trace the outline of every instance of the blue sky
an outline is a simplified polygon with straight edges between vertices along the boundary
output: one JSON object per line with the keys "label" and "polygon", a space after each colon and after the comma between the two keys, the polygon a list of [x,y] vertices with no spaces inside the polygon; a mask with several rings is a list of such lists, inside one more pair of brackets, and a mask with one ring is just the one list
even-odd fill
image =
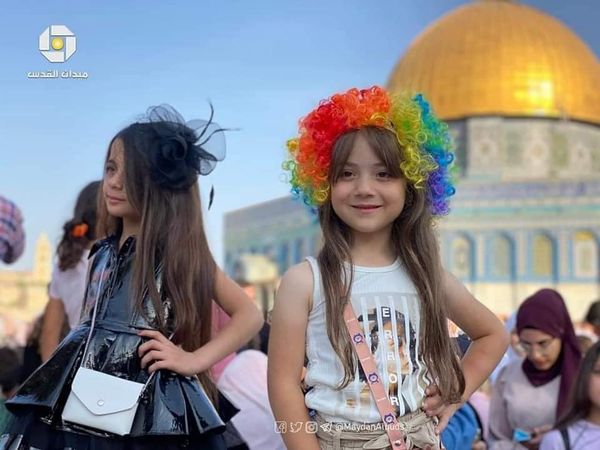
{"label": "blue sky", "polygon": [[[4,3],[0,21],[3,31],[2,64],[0,70],[0,193],[18,202],[24,214],[27,237],[26,254],[10,268],[22,269],[31,267],[34,243],[41,232],[46,232],[54,246],[59,240],[62,224],[69,219],[77,193],[87,182],[100,177],[107,143],[115,133],[152,105],[169,102],[189,120],[208,116],[208,98],[215,105],[215,120],[224,126],[240,129],[227,135],[227,157],[209,177],[201,178],[202,197],[206,199],[211,184],[216,188],[215,204],[205,215],[206,228],[216,258],[222,260],[222,219],[225,212],[286,195],[289,187],[281,180],[285,141],[295,133],[298,118],[310,110],[319,99],[350,87],[383,84],[408,45],[428,24],[469,0],[381,0],[227,1],[114,1],[90,2],[57,0],[50,2],[25,1]],[[595,0],[526,0],[521,2],[541,9],[569,25],[596,53],[600,55],[600,11]],[[50,24],[65,24],[77,35],[77,52],[64,64],[50,64],[37,50],[39,34]],[[26,72],[56,69],[88,72],[88,79],[27,79]]]}

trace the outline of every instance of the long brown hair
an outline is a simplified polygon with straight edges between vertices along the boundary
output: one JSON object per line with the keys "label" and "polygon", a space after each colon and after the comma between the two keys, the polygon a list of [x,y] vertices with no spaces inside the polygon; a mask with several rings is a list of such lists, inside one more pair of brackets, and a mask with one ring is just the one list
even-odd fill
{"label": "long brown hair", "polygon": [[[404,209],[392,225],[391,241],[397,255],[405,267],[418,292],[421,304],[421,356],[441,391],[444,401],[459,402],[465,387],[464,377],[449,336],[447,324],[447,309],[442,290],[442,270],[437,242],[432,225],[432,219],[425,189],[416,189],[412,184],[407,183]],[[323,246],[318,256],[326,299],[327,330],[332,346],[342,362],[345,373],[340,388],[347,386],[354,377],[356,363],[350,339],[343,320],[343,310],[349,299],[353,274],[343,269],[343,262],[352,263],[351,253],[352,239],[351,229],[336,214],[329,198],[319,209],[319,218],[323,234]],[[358,135],[363,136],[390,172],[392,177],[403,177],[400,167],[402,151],[393,132],[377,127],[364,127],[345,133],[334,144],[329,174],[329,184],[333,187],[340,177]]]}
{"label": "long brown hair", "polygon": [[[100,185],[100,181],[94,181],[85,186],[80,192],[77,199],[73,213],[73,217],[63,225],[63,235],[57,248],[58,264],[60,270],[65,271],[76,266],[80,260],[84,252],[96,238],[96,212],[98,189]],[[75,226],[80,226],[86,224],[87,230],[80,236],[75,236],[74,233]]]}
{"label": "long brown hair", "polygon": [[600,342],[596,342],[587,352],[582,362],[576,378],[572,385],[571,392],[566,411],[559,419],[556,424],[555,428],[565,428],[577,421],[585,418],[591,413],[592,404],[589,393],[589,389],[590,379],[595,366],[600,356]]}
{"label": "long brown hair", "polygon": [[[111,148],[117,139],[123,144],[125,167],[125,189],[129,202],[139,213],[141,219],[139,233],[137,237],[132,286],[132,297],[138,310],[142,310],[143,293],[147,288],[164,330],[162,300],[155,281],[155,270],[162,261],[162,297],[170,299],[173,309],[175,334],[173,341],[187,351],[194,351],[209,341],[211,336],[211,303],[215,293],[216,264],[210,250],[204,231],[198,182],[185,189],[173,189],[161,188],[153,181],[147,153],[153,141],[159,139],[152,125],[144,123],[135,123],[119,132],[110,142],[105,164],[109,157]],[[106,235],[120,234],[122,230],[122,219],[108,215],[104,199],[99,196],[99,230]],[[211,392],[212,385],[207,374],[198,374],[203,385]]]}

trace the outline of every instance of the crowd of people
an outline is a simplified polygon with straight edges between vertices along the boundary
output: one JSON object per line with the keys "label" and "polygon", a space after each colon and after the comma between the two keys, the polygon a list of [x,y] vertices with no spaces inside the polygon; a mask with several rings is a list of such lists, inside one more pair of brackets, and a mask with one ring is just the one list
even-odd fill
{"label": "crowd of people", "polygon": [[[549,288],[533,293],[504,324],[441,265],[434,224],[449,211],[454,188],[450,167],[453,159],[448,131],[421,95],[393,95],[378,86],[336,94],[324,100],[300,121],[298,136],[289,140],[284,170],[289,171],[293,194],[316,212],[324,237],[320,253],[293,267],[283,276],[268,323],[242,288],[219,269],[212,256],[203,229],[198,176],[210,173],[225,156],[224,130],[212,120],[186,122],[172,107],[151,107],[144,118],[124,128],[109,140],[101,180],[91,182],[80,191],[57,248],[47,306],[34,327],[24,352],[0,348],[0,450],[169,449],[336,450],[359,448],[405,450],[593,449],[600,438],[600,346],[594,333],[578,336],[561,293]],[[21,213],[14,203],[0,197],[0,257],[8,264],[23,252],[24,238]],[[584,320],[600,334],[600,302],[595,302]],[[461,330],[455,338],[449,332],[450,321]]]}

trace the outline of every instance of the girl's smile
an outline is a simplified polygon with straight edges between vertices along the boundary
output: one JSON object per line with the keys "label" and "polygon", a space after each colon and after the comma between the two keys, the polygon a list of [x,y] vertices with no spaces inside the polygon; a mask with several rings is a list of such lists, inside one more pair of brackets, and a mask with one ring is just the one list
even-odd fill
{"label": "girl's smile", "polygon": [[371,213],[376,211],[382,206],[378,205],[353,205],[352,207],[363,213]]}

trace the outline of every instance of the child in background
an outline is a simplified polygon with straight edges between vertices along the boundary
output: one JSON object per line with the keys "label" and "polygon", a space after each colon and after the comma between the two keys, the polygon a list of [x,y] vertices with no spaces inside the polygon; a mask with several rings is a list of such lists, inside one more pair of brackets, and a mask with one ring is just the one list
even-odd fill
{"label": "child in background", "polygon": [[[89,251],[96,238],[96,215],[98,192],[100,181],[94,181],[85,186],[78,195],[72,218],[63,225],[63,235],[57,249],[57,260],[54,266],[49,289],[49,300],[44,311],[40,343],[41,360],[46,362],[64,336],[63,331],[66,325],[67,329],[74,329],[79,322],[85,291]],[[68,323],[65,324],[65,317]]]}

